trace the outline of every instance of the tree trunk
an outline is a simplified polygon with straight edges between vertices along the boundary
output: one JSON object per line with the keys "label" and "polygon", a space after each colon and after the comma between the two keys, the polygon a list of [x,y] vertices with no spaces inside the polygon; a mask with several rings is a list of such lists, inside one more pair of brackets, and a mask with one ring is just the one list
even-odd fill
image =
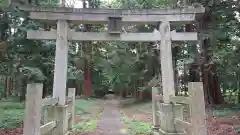
{"label": "tree trunk", "polygon": [[[92,94],[92,86],[91,69],[91,57],[90,57],[86,59],[85,59],[84,76],[84,88],[83,93],[85,98],[87,98],[91,96]],[[91,56],[92,48],[91,42],[85,42],[85,44],[89,44],[85,46],[85,50],[84,50],[87,55]],[[89,7],[86,7],[86,1],[84,0],[83,1],[83,8],[94,8],[93,6],[93,2],[90,0],[88,1],[89,3]],[[84,31],[91,31],[91,28],[89,24],[85,24],[84,27]]]}
{"label": "tree trunk", "polygon": [[202,68],[203,78],[203,85],[205,96],[205,102],[208,104],[220,104],[224,103],[224,100],[221,92],[219,80],[216,71],[216,64],[211,61],[210,62],[210,57],[208,53],[209,48],[210,44],[210,39],[205,39],[203,42],[202,46],[202,50],[203,50],[202,54],[204,61]]}
{"label": "tree trunk", "polygon": [[43,98],[47,97],[49,93],[48,94],[48,89],[46,81],[44,81],[43,84],[43,89],[42,98]]}
{"label": "tree trunk", "polygon": [[6,75],[5,77],[4,88],[4,97],[6,100],[9,96],[9,92],[10,94],[9,90],[10,92],[10,80],[9,76]]}
{"label": "tree trunk", "polygon": [[76,96],[80,96],[82,91],[82,87],[79,81],[80,80],[76,80]]}
{"label": "tree trunk", "polygon": [[[224,102],[223,96],[222,96],[220,88],[220,85],[217,74],[216,73],[216,64],[211,62],[210,59],[209,50],[210,44],[210,40],[209,38],[207,39],[199,39],[204,41],[200,41],[201,52],[201,56],[203,60],[199,64],[199,59],[198,61],[202,75],[201,78],[202,78],[204,91],[205,99],[206,104],[220,104]],[[207,31],[212,28],[208,26],[214,25],[212,23],[212,11],[215,8],[211,7],[208,6],[213,4],[209,3],[213,1],[194,0],[190,0],[189,2],[191,3],[195,2],[203,4],[205,7],[206,12],[205,12],[204,16],[200,18],[197,31],[201,33],[202,29],[203,30]],[[214,1],[216,5],[218,1]]]}
{"label": "tree trunk", "polygon": [[84,97],[87,98],[91,96],[92,94],[92,83],[91,72],[91,68],[89,63],[87,59],[85,63],[84,74]]}
{"label": "tree trunk", "polygon": [[137,91],[136,84],[134,84],[133,91],[133,98],[136,98],[137,96]]}
{"label": "tree trunk", "polygon": [[196,62],[190,64],[189,75],[189,82],[200,82],[200,74],[199,67],[198,63],[194,63]]}
{"label": "tree trunk", "polygon": [[[189,82],[199,82],[200,80],[200,70],[197,69],[199,69],[199,65],[200,65],[198,62],[199,56],[198,58],[199,54],[198,56],[197,46],[195,44],[191,44],[190,49],[191,47],[190,52],[191,55],[192,53],[193,59],[192,57],[193,61],[194,62],[190,63],[189,68]],[[192,32],[194,31],[194,27],[193,24],[186,24],[185,27],[185,31],[188,32]]]}
{"label": "tree trunk", "polygon": [[179,49],[180,48],[177,47],[173,48],[173,52],[172,50],[173,54],[173,62],[174,76],[175,91],[175,95],[177,95],[179,91],[178,87],[179,83],[178,81],[179,77],[178,77],[177,62],[177,56]]}
{"label": "tree trunk", "polygon": [[27,80],[24,78],[22,78],[20,82],[21,82],[20,87],[20,101],[25,101],[25,98],[27,86]]}

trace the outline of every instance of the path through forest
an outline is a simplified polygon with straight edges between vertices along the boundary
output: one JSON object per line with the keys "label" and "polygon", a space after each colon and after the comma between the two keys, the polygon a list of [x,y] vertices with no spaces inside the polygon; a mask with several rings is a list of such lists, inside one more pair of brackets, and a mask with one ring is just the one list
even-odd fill
{"label": "path through forest", "polygon": [[102,111],[101,117],[98,123],[99,135],[127,135],[124,122],[123,122],[119,106],[119,101],[114,99],[107,99],[104,104],[103,109],[103,113]]}

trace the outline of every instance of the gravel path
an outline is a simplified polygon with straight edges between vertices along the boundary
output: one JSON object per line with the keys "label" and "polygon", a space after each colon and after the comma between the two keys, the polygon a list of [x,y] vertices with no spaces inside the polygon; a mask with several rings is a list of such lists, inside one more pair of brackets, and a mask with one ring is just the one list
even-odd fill
{"label": "gravel path", "polygon": [[123,120],[122,122],[122,118],[119,107],[119,102],[117,100],[111,99],[113,100],[109,99],[111,100],[106,100],[105,104],[104,102],[104,107],[103,111],[101,115],[101,118],[98,123],[98,127],[100,131],[100,134],[98,135],[129,135],[126,132],[125,126]]}

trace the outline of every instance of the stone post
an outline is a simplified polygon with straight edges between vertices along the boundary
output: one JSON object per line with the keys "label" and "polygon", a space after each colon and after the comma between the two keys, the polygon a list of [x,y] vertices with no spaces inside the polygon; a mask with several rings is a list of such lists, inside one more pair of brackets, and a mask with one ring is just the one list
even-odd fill
{"label": "stone post", "polygon": [[[42,109],[44,109],[44,113],[43,111],[44,115],[43,113],[44,117],[43,115],[44,120],[44,124],[49,123],[47,122],[55,121],[54,110],[54,106],[52,105],[50,106],[46,106]],[[52,131],[54,130],[50,131],[44,135],[52,135],[53,134]]]}
{"label": "stone post", "polygon": [[185,135],[185,134],[184,130],[179,128],[175,125],[174,120],[176,118],[183,120],[183,106],[178,104],[170,104],[160,103],[160,114],[159,112],[160,120],[160,126],[161,124],[159,131],[160,135]]}
{"label": "stone post", "polygon": [[70,104],[68,106],[69,113],[71,113],[71,118],[69,120],[68,126],[69,125],[68,127],[71,129],[72,128],[74,124],[75,114],[75,95],[76,91],[75,88],[69,88],[68,91],[68,97],[72,98],[72,102],[70,102]]}
{"label": "stone post", "polygon": [[152,117],[153,121],[153,128],[154,130],[158,130],[160,125],[160,124],[159,121],[160,123],[159,116],[157,114],[158,109],[159,110],[157,105],[157,101],[158,102],[160,101],[156,100],[156,97],[159,93],[159,91],[157,87],[152,87],[152,111],[153,115],[152,113],[153,117],[152,115],[153,119]]}
{"label": "stone post", "polygon": [[191,132],[192,134],[190,135],[207,135],[206,120],[205,104],[204,95],[203,86],[202,82],[190,82],[188,86],[191,99],[191,101],[189,105],[190,109],[190,116],[192,125]]}
{"label": "stone post", "polygon": [[57,124],[56,128],[54,130],[52,135],[65,135],[68,131],[68,112],[67,105],[62,106],[58,106],[58,105],[54,107],[54,113]]}
{"label": "stone post", "polygon": [[25,110],[24,127],[23,131],[24,135],[40,135],[40,123],[41,117],[42,99],[42,92],[43,84],[35,83],[31,84],[28,84],[27,86],[26,101]]}

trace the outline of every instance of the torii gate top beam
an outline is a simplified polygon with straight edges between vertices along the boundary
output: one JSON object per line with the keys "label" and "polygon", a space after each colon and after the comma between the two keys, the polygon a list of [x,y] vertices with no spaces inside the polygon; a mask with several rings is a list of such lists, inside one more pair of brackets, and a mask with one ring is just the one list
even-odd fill
{"label": "torii gate top beam", "polygon": [[20,10],[29,11],[31,15],[29,15],[31,19],[54,21],[59,20],[66,20],[79,24],[107,24],[108,20],[108,17],[122,17],[122,22],[125,23],[142,23],[146,24],[160,22],[164,20],[168,20],[171,22],[175,22],[188,23],[195,20],[197,14],[202,14],[205,12],[205,8],[193,8],[171,9],[170,8],[164,9],[138,9],[134,10],[120,9],[99,9],[69,8],[61,7],[51,8],[29,7],[21,7],[23,6],[19,7]]}

